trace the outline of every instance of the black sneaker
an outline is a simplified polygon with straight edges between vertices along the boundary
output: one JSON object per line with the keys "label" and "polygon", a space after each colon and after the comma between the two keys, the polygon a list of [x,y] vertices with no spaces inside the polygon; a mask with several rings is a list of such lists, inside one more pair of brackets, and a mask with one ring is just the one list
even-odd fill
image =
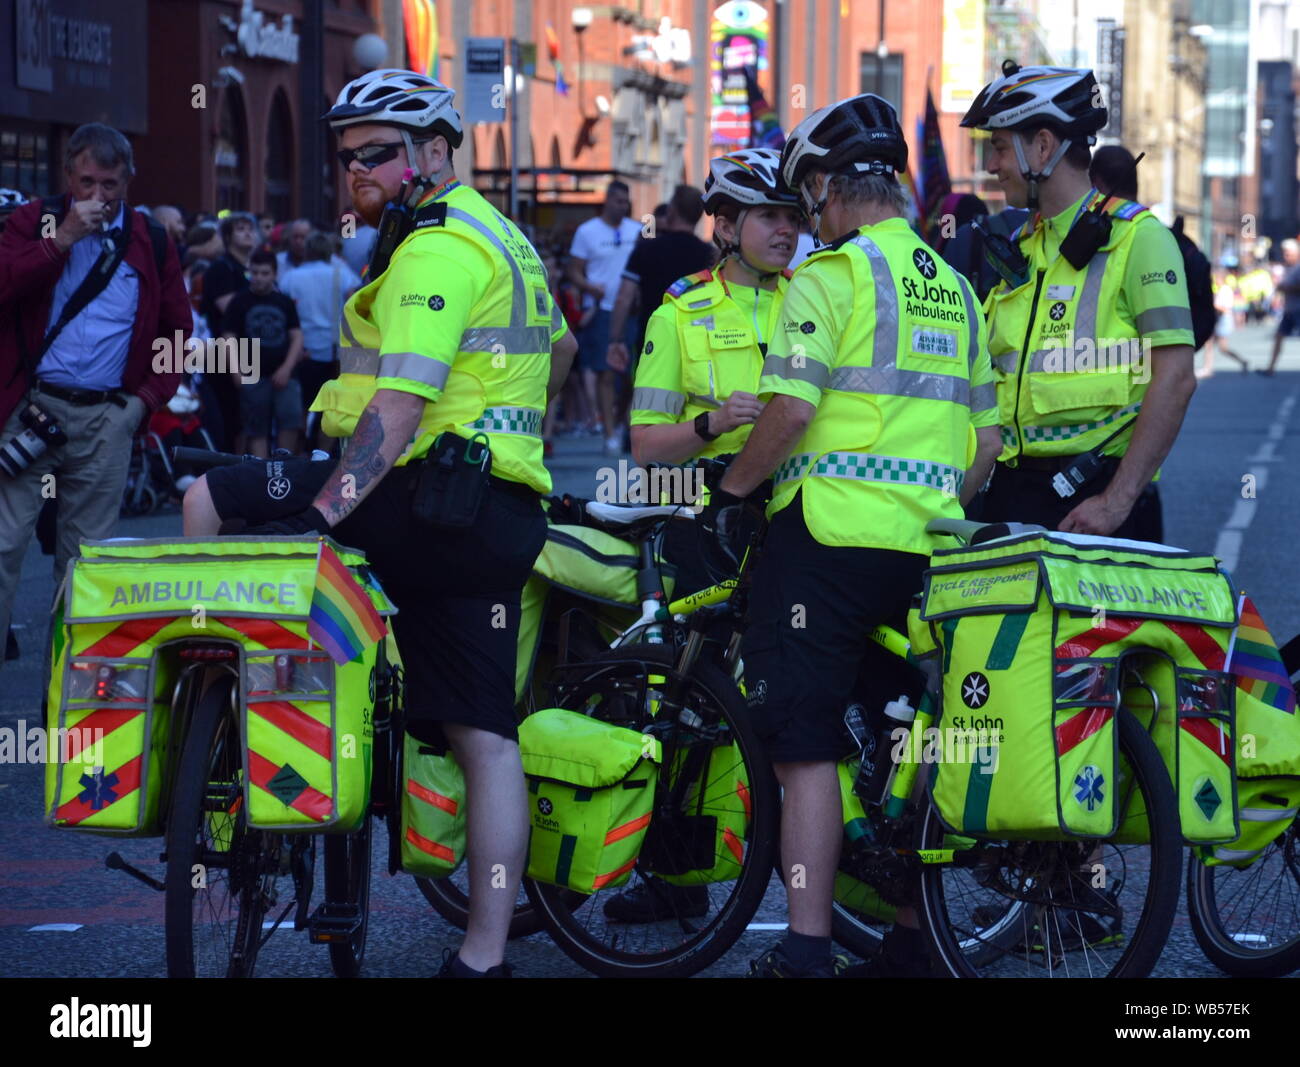
{"label": "black sneaker", "polygon": [[652,877],[647,877],[639,884],[607,900],[603,907],[605,916],[614,921],[628,923],[648,923],[665,920],[704,917],[709,911],[709,900],[707,886],[677,886]]}
{"label": "black sneaker", "polygon": [[895,925],[888,930],[883,938],[879,954],[873,959],[845,969],[836,976],[847,978],[932,978],[938,976],[919,930]]}
{"label": "black sneaker", "polygon": [[826,965],[810,971],[797,971],[784,954],[782,945],[778,944],[750,963],[749,978],[831,978],[840,976],[850,967],[848,958],[839,954],[833,955]]}
{"label": "black sneaker", "polygon": [[512,978],[512,971],[509,965],[504,963],[495,966],[484,972],[477,971],[469,967],[461,961],[457,953],[450,949],[443,949],[443,964],[435,978]]}

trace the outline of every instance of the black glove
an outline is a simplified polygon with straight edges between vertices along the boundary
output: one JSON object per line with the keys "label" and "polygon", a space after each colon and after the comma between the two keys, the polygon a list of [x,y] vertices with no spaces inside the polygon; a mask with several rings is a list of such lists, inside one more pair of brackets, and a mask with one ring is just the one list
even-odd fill
{"label": "black glove", "polygon": [[568,494],[547,498],[547,514],[548,520],[551,524],[570,525],[590,525],[590,520],[585,511],[586,499],[574,497]]}
{"label": "black glove", "polygon": [[299,535],[311,533],[328,534],[332,529],[321,512],[313,506],[302,511],[285,517],[264,522],[244,529],[243,537]]}
{"label": "black glove", "polygon": [[738,497],[719,488],[713,488],[708,502],[697,520],[705,559],[712,567],[732,573],[738,569],[740,553],[739,534],[744,498]]}

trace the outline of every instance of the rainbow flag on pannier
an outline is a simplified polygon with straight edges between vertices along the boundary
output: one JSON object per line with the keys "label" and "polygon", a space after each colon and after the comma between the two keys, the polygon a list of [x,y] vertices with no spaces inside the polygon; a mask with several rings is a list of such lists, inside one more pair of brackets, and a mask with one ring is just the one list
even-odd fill
{"label": "rainbow flag on pannier", "polygon": [[309,636],[326,651],[336,663],[343,664],[354,660],[366,649],[378,643],[386,633],[384,622],[367,594],[356,581],[335,552],[322,541],[310,610],[308,629]]}
{"label": "rainbow flag on pannier", "polygon": [[1237,687],[1263,703],[1289,714],[1295,711],[1296,697],[1275,642],[1250,598],[1243,595],[1240,610],[1240,622],[1228,669],[1235,675]]}

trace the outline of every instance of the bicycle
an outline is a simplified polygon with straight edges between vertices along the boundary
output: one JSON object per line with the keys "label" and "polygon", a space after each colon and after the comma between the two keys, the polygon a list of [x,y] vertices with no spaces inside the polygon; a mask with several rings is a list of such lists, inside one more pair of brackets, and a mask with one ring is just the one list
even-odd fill
{"label": "bicycle", "polygon": [[[982,841],[945,832],[925,792],[925,778],[916,762],[897,764],[883,800],[865,806],[869,831],[844,848],[840,871],[865,886],[872,899],[836,903],[835,938],[863,956],[871,953],[900,905],[915,904],[932,950],[947,973],[967,977],[1006,973],[1008,959],[1020,956],[1037,971],[1137,976],[1150,971],[1171,928],[1176,903],[1181,847],[1174,793],[1153,742],[1129,712],[1123,711],[1119,735],[1121,811],[1146,812],[1151,844]],[[655,719],[667,689],[650,682],[679,687],[708,668],[716,704],[739,699],[739,646],[744,594],[761,530],[736,577],[669,604],[647,596],[640,619],[596,662],[565,666],[556,680],[557,702],[596,714],[605,702],[642,724]],[[627,928],[611,928],[586,903],[577,909],[554,907],[555,891],[529,883],[551,937],[574,960],[601,975],[689,973],[722,954],[744,926],[713,922],[701,932],[675,913],[676,930],[642,932],[641,944],[657,932],[660,940],[642,952],[629,952]],[[623,509],[631,522],[622,535],[639,544],[643,570],[652,566],[647,546],[661,524],[680,509],[665,507]],[[1099,855],[1124,874],[1112,884],[1123,903],[1099,902],[1079,877]],[[1138,916],[1123,938],[1098,948],[1083,917],[1095,913],[1119,924],[1125,911]],[[907,637],[883,625],[870,634],[871,641],[898,660],[911,660]],[[934,679],[903,742],[903,752],[933,722]],[[730,623],[730,640],[709,659],[701,659],[705,633],[719,622]],[[979,534],[981,524],[937,522],[930,529],[967,537]],[[979,902],[952,910],[949,899],[971,896],[963,881],[972,878],[985,895]],[[608,521],[618,516],[612,505],[588,505],[588,511]],[[665,644],[631,644],[639,637]],[[677,696],[673,706],[689,706]]]}

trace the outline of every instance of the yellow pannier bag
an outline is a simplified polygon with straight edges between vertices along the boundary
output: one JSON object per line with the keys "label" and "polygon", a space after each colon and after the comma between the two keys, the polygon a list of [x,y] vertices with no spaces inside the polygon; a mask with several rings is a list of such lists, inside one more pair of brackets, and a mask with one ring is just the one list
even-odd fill
{"label": "yellow pannier bag", "polygon": [[400,863],[403,870],[415,876],[435,878],[447,877],[457,869],[465,857],[466,840],[465,785],[463,772],[451,752],[441,753],[408,734],[404,738],[401,782],[400,841]]}
{"label": "yellow pannier bag", "polygon": [[527,782],[532,823],[527,876],[586,894],[625,883],[636,864],[652,815],[657,773],[663,747],[657,738],[563,709],[547,708],[527,717],[518,728],[520,753]]}
{"label": "yellow pannier bag", "polygon": [[[309,638],[308,627],[322,539],[222,540],[120,540],[83,543],[81,557],[71,561],[57,601],[47,719],[52,736],[70,738],[45,768],[45,815],[49,825],[116,834],[161,834],[182,742],[170,718],[183,668],[179,650],[192,642],[227,643],[237,651],[239,719],[247,822],[252,828],[285,832],[352,831],[369,807],[377,644],[339,666]],[[359,553],[325,539],[382,616],[395,612]]]}
{"label": "yellow pannier bag", "polygon": [[1176,787],[1183,835],[1191,843],[1226,842],[1238,836],[1234,762],[1234,691],[1225,668],[1227,646],[1237,617],[1231,586],[1214,559],[1155,544],[1055,532],[1024,534],[933,554],[920,609],[910,620],[914,647],[937,646],[942,669],[936,724],[955,750],[975,755],[964,762],[939,762],[929,783],[941,819],[955,832],[1004,838],[1059,839],[1074,837],[1145,839],[1145,812],[1131,802],[1123,827],[1116,803],[1117,711],[1122,699],[1150,731]]}

